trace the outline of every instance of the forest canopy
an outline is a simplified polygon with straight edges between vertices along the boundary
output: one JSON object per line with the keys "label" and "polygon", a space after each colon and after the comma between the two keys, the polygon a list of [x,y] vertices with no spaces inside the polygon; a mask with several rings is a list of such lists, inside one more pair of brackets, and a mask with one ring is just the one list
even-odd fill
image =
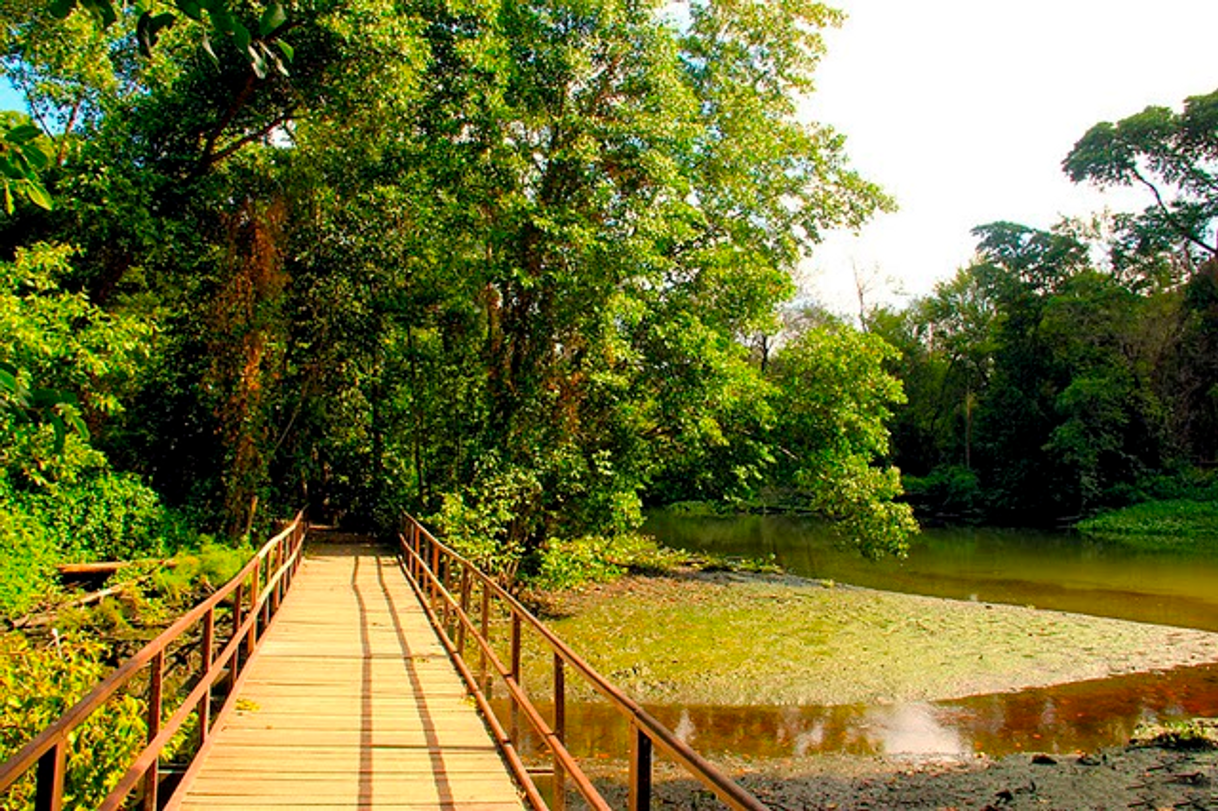
{"label": "forest canopy", "polygon": [[161,528],[184,516],[192,527],[236,538],[306,502],[316,518],[390,529],[405,508],[434,518],[446,532],[485,544],[490,558],[512,568],[560,539],[625,536],[639,527],[643,506],[689,498],[755,500],[769,494],[836,520],[845,538],[871,554],[900,551],[914,525],[887,457],[886,417],[902,396],[884,343],[829,318],[778,336],[783,305],[795,294],[792,272],[828,229],[857,227],[892,201],[849,167],[840,133],[796,115],[838,11],[808,0],[710,0],[681,7],[627,0],[461,1],[318,0],[306,3],[180,2],[173,6],[27,1],[3,6],[0,53],[5,78],[24,94],[29,112],[2,122],[6,213],[0,220],[7,336],[0,348],[0,498],[13,507],[5,538],[21,536],[26,556],[120,554],[113,537],[71,550],[39,530],[90,486],[135,509],[142,546],[173,543]]}

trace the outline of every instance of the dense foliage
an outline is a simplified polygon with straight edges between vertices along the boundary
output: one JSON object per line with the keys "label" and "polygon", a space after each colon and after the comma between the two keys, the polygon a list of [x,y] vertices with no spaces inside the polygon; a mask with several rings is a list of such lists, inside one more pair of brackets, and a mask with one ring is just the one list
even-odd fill
{"label": "dense foliage", "polygon": [[904,383],[909,400],[893,424],[893,459],[901,468],[916,504],[947,517],[1050,525],[1149,498],[1212,498],[1211,470],[1218,459],[1218,203],[1214,174],[1218,148],[1218,92],[1188,99],[1180,113],[1155,106],[1116,124],[1101,123],[1086,133],[1063,163],[1074,180],[1148,188],[1153,204],[1142,213],[1098,217],[1095,223],[1064,222],[1048,232],[1002,221],[977,228],[977,255],[972,264],[903,312],[876,312],[869,327],[903,351],[891,368]]}
{"label": "dense foliage", "polygon": [[842,324],[787,338],[763,359],[749,349],[750,336],[774,333],[797,266],[828,228],[856,227],[890,200],[848,167],[840,134],[797,115],[823,47],[820,31],[842,15],[812,0],[694,2],[687,7],[629,0],[546,0],[502,3],[362,0],[140,4],[28,0],[0,11],[0,66],[26,97],[31,118],[4,123],[12,214],[0,221],[7,320],[16,327],[0,346],[3,484],[14,569],[65,556],[140,556],[173,552],[181,515],[234,539],[251,533],[276,513],[309,502],[313,517],[388,529],[405,508],[428,516],[481,561],[511,574],[519,567],[557,579],[565,564],[630,541],[646,503],[688,498],[754,500],[768,493],[839,520],[845,538],[872,554],[899,551],[914,526],[898,495],[897,472],[878,468],[887,449],[883,421],[901,393],[882,367],[884,348]]}

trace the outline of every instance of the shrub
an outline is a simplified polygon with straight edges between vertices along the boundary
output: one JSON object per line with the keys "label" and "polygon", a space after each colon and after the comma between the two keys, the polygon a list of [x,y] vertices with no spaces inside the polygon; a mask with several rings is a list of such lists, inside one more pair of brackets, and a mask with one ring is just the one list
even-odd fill
{"label": "shrub", "polygon": [[611,542],[602,537],[586,536],[569,540],[551,539],[541,552],[535,574],[529,578],[530,585],[543,589],[561,589],[575,587],[589,583],[609,581],[620,575],[623,569],[609,561]]}
{"label": "shrub", "polygon": [[56,554],[54,544],[37,520],[22,511],[0,494],[0,615],[12,617],[25,613],[36,598],[53,586]]}
{"label": "shrub", "polygon": [[[82,640],[56,639],[55,643],[40,650],[15,633],[0,638],[0,715],[0,761],[6,760],[91,690],[109,670],[103,644]],[[65,779],[64,808],[96,808],[116,783],[147,738],[143,702],[131,695],[117,695],[90,717],[70,738]],[[18,809],[33,808],[33,781],[27,777],[8,789],[4,808]]]}
{"label": "shrub", "polygon": [[93,472],[74,483],[57,486],[52,490],[22,494],[17,497],[29,512],[36,517],[50,535],[64,560],[109,560],[164,556],[183,544],[185,532],[161,503],[158,495],[133,475],[99,471]]}
{"label": "shrub", "polygon": [[1140,546],[1158,548],[1176,548],[1218,545],[1218,501],[1175,500],[1147,502],[1100,515],[1079,523],[1077,528],[1084,533],[1136,543]]}

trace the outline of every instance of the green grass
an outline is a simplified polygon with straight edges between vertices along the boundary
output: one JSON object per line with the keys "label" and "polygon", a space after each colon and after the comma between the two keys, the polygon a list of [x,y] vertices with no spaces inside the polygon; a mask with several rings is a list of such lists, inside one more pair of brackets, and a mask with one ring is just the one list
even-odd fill
{"label": "green grass", "polygon": [[1149,551],[1218,550],[1218,502],[1182,499],[1140,503],[1120,510],[1102,514],[1079,524],[1078,529],[1084,533]]}

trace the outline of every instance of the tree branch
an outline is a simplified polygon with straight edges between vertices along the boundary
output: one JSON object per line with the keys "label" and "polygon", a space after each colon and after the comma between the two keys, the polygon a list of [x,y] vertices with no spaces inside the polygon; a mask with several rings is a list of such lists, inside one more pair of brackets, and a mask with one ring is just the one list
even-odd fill
{"label": "tree branch", "polygon": [[1132,171],[1135,178],[1151,191],[1156,201],[1156,206],[1162,213],[1167,221],[1180,235],[1212,256],[1218,256],[1218,249],[1211,247],[1182,225],[1172,214],[1165,202],[1159,189],[1139,171],[1135,167]]}
{"label": "tree branch", "polygon": [[293,117],[297,107],[293,106],[274,119],[265,126],[238,139],[219,151],[214,153],[208,163],[208,167],[229,157],[245,145],[265,137],[278,127],[283,125]]}

